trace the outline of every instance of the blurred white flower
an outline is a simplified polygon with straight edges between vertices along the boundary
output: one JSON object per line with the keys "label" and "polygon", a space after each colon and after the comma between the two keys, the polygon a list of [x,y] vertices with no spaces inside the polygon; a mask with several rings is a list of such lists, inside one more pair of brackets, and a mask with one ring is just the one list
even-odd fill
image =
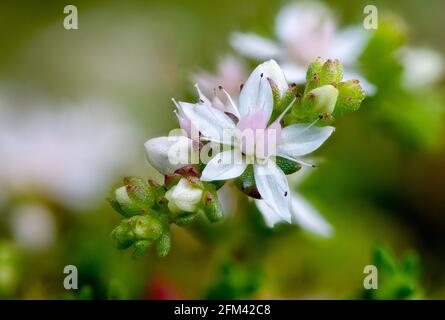
{"label": "blurred white flower", "polygon": [[26,204],[16,207],[11,213],[11,230],[16,243],[22,247],[34,251],[45,250],[53,244],[56,236],[54,219],[51,212],[46,207],[36,203],[32,204]]}
{"label": "blurred white flower", "polygon": [[122,167],[130,162],[136,150],[136,129],[126,115],[104,101],[91,100],[80,104],[49,108],[36,105],[25,110],[21,106],[0,104],[0,156],[1,160],[0,173],[0,184],[4,194],[19,192],[37,191],[66,206],[76,209],[84,209],[101,202]]}
{"label": "blurred white flower", "polygon": [[198,72],[192,76],[192,80],[200,86],[204,90],[206,94],[210,94],[217,88],[221,86],[233,97],[237,97],[240,92],[240,87],[247,77],[247,74],[244,66],[241,61],[233,56],[228,55],[219,61],[217,69],[215,74],[212,74],[205,71]]}
{"label": "blurred white flower", "polygon": [[427,86],[436,82],[443,77],[444,69],[444,62],[442,56],[437,52],[428,48],[419,48],[405,47],[400,52],[402,63],[404,68],[402,81],[404,86],[408,89],[414,89]]}
{"label": "blurred white flower", "polygon": [[357,60],[368,40],[370,33],[361,26],[350,27],[342,30],[337,30],[336,22],[334,17],[327,7],[317,2],[303,2],[290,4],[282,8],[276,18],[275,32],[279,42],[273,41],[251,33],[234,33],[230,39],[232,46],[239,52],[244,55],[261,60],[273,58],[277,59],[282,67],[288,80],[297,83],[304,83],[308,65],[318,57],[326,58],[339,59],[345,67],[345,78],[360,80],[362,86],[368,95],[375,94],[375,87],[360,75],[355,69]]}

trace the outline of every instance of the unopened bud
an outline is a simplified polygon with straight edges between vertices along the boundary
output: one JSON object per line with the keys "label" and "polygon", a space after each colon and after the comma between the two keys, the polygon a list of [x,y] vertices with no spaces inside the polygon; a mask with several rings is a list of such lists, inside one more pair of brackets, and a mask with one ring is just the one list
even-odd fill
{"label": "unopened bud", "polygon": [[134,250],[132,256],[136,259],[144,255],[147,251],[151,244],[151,241],[147,240],[139,240],[134,243]]}
{"label": "unopened bud", "polygon": [[334,116],[337,116],[346,113],[356,111],[360,106],[365,97],[365,93],[360,84],[358,80],[349,80],[339,84],[337,88],[339,93],[338,96],[338,100],[337,105],[335,109]]}
{"label": "unopened bud", "polygon": [[122,215],[126,217],[130,217],[141,213],[141,208],[136,204],[132,201],[128,195],[126,185],[116,189],[110,198],[108,199],[113,208]]}
{"label": "unopened bud", "polygon": [[204,204],[203,209],[209,221],[214,222],[221,220],[223,218],[224,214],[223,208],[218,198],[217,197],[216,193],[212,193],[208,191],[206,191],[203,198],[204,202]]}
{"label": "unopened bud", "polygon": [[323,64],[320,74],[320,81],[322,85],[329,84],[336,84],[342,80],[343,76],[343,67],[341,63],[337,60],[333,60],[329,59]]}
{"label": "unopened bud", "polygon": [[191,212],[195,212],[198,210],[203,194],[203,190],[196,185],[191,183],[188,179],[182,178],[177,185],[168,190],[165,196],[168,201],[168,207],[172,213]]}
{"label": "unopened bud", "polygon": [[118,212],[125,217],[130,217],[144,213],[155,205],[156,200],[159,196],[154,188],[150,186],[143,179],[135,177],[126,177],[124,180],[124,185],[116,189],[108,199],[113,208]]}
{"label": "unopened bud", "polygon": [[186,226],[190,224],[194,221],[195,221],[198,215],[197,213],[188,213],[186,214],[182,214],[174,218],[174,223],[179,226]]}
{"label": "unopened bud", "polygon": [[161,222],[157,218],[147,215],[142,215],[140,216],[136,216],[129,219],[129,223],[132,227],[135,235],[137,239],[146,240],[155,240],[159,238],[163,232],[163,228]]}
{"label": "unopened bud", "polygon": [[308,83],[309,82],[314,79],[314,76],[318,76],[320,74],[323,64],[323,62],[321,58],[319,56],[316,60],[309,65],[306,75],[306,79]]}
{"label": "unopened bud", "polygon": [[168,232],[166,232],[162,234],[160,238],[155,241],[156,250],[159,257],[164,257],[168,254],[170,250],[171,244],[170,236]]}
{"label": "unopened bud", "polygon": [[324,85],[324,86],[311,90],[306,96],[304,101],[306,108],[310,113],[314,112],[320,114],[330,114],[334,111],[337,100],[338,94],[338,90],[334,86],[330,85]]}
{"label": "unopened bud", "polygon": [[153,207],[155,200],[155,196],[154,192],[150,189],[148,185],[142,178],[134,177],[126,177],[124,181],[127,191],[128,197],[137,205],[142,208],[149,208]]}
{"label": "unopened bud", "polygon": [[119,249],[125,249],[129,247],[134,243],[135,237],[134,233],[132,231],[128,222],[128,219],[125,219],[111,232],[111,238],[116,241],[116,244]]}

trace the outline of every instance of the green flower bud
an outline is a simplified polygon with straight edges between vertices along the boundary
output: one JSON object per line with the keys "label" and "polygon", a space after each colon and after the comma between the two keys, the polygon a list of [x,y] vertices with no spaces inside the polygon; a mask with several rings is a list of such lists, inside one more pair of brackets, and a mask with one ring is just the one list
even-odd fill
{"label": "green flower bud", "polygon": [[144,181],[143,179],[135,177],[128,177],[124,179],[124,185],[116,189],[108,200],[114,209],[125,217],[131,217],[137,215],[142,214],[154,206],[157,196],[157,192]]}
{"label": "green flower bud", "polygon": [[132,256],[135,259],[140,257],[144,255],[151,244],[151,241],[147,240],[140,240],[134,243],[134,250]]}
{"label": "green flower bud", "polygon": [[337,100],[338,94],[338,90],[334,86],[330,85],[325,85],[312,90],[308,93],[304,99],[304,103],[307,111],[311,113],[315,113],[319,115],[327,114],[331,114],[334,110]]}
{"label": "green flower bud", "polygon": [[274,105],[273,114],[271,118],[271,119],[275,120],[292,102],[297,96],[298,92],[297,84],[293,83],[292,83],[284,93],[280,100],[276,103],[274,101]]}
{"label": "green flower bud", "polygon": [[135,236],[131,229],[131,228],[128,222],[128,219],[125,219],[111,232],[111,238],[117,242],[117,247],[120,249],[125,249],[131,246],[135,240]]}
{"label": "green flower bud", "polygon": [[162,206],[165,201],[165,195],[166,191],[164,187],[157,183],[156,181],[152,180],[148,180],[148,183],[149,187],[154,194],[155,196],[155,206],[152,208],[156,209],[162,207]]}
{"label": "green flower bud", "polygon": [[221,204],[216,194],[209,191],[204,192],[204,204],[203,209],[209,221],[214,222],[218,221],[222,219],[224,215],[224,212]]}
{"label": "green flower bud", "polygon": [[156,250],[159,257],[164,257],[169,253],[171,245],[171,241],[170,237],[169,232],[166,232],[162,234],[160,238],[155,241]]}
{"label": "green flower bud", "polygon": [[274,104],[272,105],[276,106],[278,105],[281,99],[281,93],[277,85],[273,79],[269,78],[267,78],[268,81],[271,87],[272,91],[273,98]]}
{"label": "green flower bud", "polygon": [[173,214],[177,214],[183,212],[196,212],[199,208],[200,203],[202,198],[203,192],[202,188],[200,188],[198,183],[191,183],[187,178],[182,178],[177,185],[168,190],[165,196],[168,201],[168,208]]}
{"label": "green flower bud", "polygon": [[141,213],[141,208],[137,204],[133,203],[128,195],[126,185],[116,189],[113,194],[108,200],[114,209],[119,213],[125,217],[130,217]]}
{"label": "green flower bud", "polygon": [[192,223],[196,219],[198,215],[195,213],[185,213],[187,214],[182,214],[175,217],[173,222],[179,226],[186,226]]}
{"label": "green flower bud", "polygon": [[143,215],[141,216],[136,216],[129,219],[129,223],[132,227],[135,235],[137,239],[151,240],[155,240],[159,238],[163,231],[163,227],[161,223],[158,219],[148,215]]}
{"label": "green flower bud", "polygon": [[342,80],[343,76],[343,67],[339,60],[334,60],[328,59],[323,65],[320,74],[320,81],[322,85],[331,84],[336,84]]}
{"label": "green flower bud", "polygon": [[365,93],[363,89],[362,89],[358,80],[349,80],[344,82],[339,83],[338,88],[337,86],[338,92],[338,97],[337,102],[334,113],[334,117],[340,115],[358,110],[361,104],[365,97]]}
{"label": "green flower bud", "polygon": [[155,195],[154,191],[150,189],[148,185],[143,179],[136,177],[126,177],[124,181],[127,191],[128,196],[135,204],[141,208],[150,208],[154,206],[155,200]]}
{"label": "green flower bud", "polygon": [[319,56],[316,60],[309,65],[306,75],[306,79],[308,83],[309,82],[314,79],[314,76],[318,76],[322,70],[323,64],[322,60]]}

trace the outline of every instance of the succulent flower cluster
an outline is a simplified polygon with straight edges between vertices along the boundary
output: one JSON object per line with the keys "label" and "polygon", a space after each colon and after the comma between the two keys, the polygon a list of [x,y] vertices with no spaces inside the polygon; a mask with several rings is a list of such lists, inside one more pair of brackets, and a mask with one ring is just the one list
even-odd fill
{"label": "succulent flower cluster", "polygon": [[341,63],[337,60],[328,59],[324,63],[321,58],[317,58],[314,62],[310,64],[306,77],[307,83],[303,93],[296,93],[298,99],[292,108],[292,112],[284,120],[289,123],[300,122],[310,122],[319,118],[323,122],[328,123],[332,122],[335,116],[339,116],[349,112],[357,111],[365,97],[365,93],[362,88],[358,80],[352,80],[342,81],[343,77],[343,68]]}
{"label": "succulent flower cluster", "polygon": [[231,179],[237,187],[249,197],[254,199],[268,226],[272,226],[279,222],[295,223],[308,230],[323,235],[331,234],[330,226],[308,203],[289,188],[286,176],[296,172],[303,166],[315,167],[305,157],[320,147],[330,136],[335,129],[330,125],[336,116],[358,109],[365,95],[358,81],[354,80],[342,82],[343,68],[339,61],[316,59],[307,70],[307,85],[301,88],[295,84],[289,84],[279,65],[272,59],[259,65],[242,85],[237,102],[223,87],[219,87],[212,99],[207,98],[196,85],[199,97],[197,103],[179,102],[173,100],[177,108],[176,112],[182,134],[150,139],[145,144],[148,162],[164,175],[164,185],[134,177],[125,178],[123,185],[117,188],[109,199],[112,207],[125,218],[112,232],[111,236],[117,243],[118,248],[124,249],[134,246],[134,257],[140,257],[153,243],[159,256],[165,256],[170,250],[170,225],[174,223],[180,226],[188,225],[203,213],[212,223],[221,220],[224,215],[223,208],[218,198],[218,189]]}
{"label": "succulent flower cluster", "polygon": [[198,172],[194,167],[190,166],[165,177],[165,184],[161,185],[152,180],[147,181],[137,177],[126,177],[123,181],[123,185],[117,188],[109,199],[109,201],[113,208],[125,218],[112,232],[111,236],[116,242],[118,248],[125,249],[134,246],[133,256],[138,257],[144,254],[153,243],[157,253],[160,257],[166,256],[170,249],[170,224],[174,223],[181,226],[191,223],[197,216],[198,212],[203,212],[211,222],[220,220],[223,216],[222,207],[216,195],[215,185],[205,184],[197,178]]}

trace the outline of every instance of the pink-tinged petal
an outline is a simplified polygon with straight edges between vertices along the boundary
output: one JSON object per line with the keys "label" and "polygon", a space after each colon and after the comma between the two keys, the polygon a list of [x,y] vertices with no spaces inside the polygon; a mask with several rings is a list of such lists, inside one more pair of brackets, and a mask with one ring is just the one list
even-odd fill
{"label": "pink-tinged petal", "polygon": [[[262,158],[266,158],[270,156],[276,155],[277,149],[278,144],[281,139],[281,133],[282,129],[279,121],[275,121],[264,131],[264,135],[257,137],[257,143],[256,141],[257,146],[256,153],[258,157]],[[262,146],[265,149],[261,149]]]}
{"label": "pink-tinged petal", "polygon": [[241,91],[239,98],[238,108],[241,119],[242,118],[250,114],[255,114],[257,111],[262,110],[267,118],[268,121],[272,113],[273,107],[273,99],[272,90],[270,84],[267,79],[266,79],[261,67],[259,65],[252,73],[244,85]]}
{"label": "pink-tinged petal", "polygon": [[247,164],[243,161],[242,156],[240,152],[235,150],[228,150],[218,154],[213,158],[209,162],[206,166],[202,173],[201,180],[203,181],[226,180],[235,178],[241,175],[245,171]]}
{"label": "pink-tinged petal", "polygon": [[179,113],[176,113],[177,118],[181,129],[183,129],[188,137],[191,137],[192,124],[191,123],[189,119],[188,120],[185,116],[181,116]]}
{"label": "pink-tinged petal", "polygon": [[226,110],[226,107],[222,101],[216,96],[214,96],[214,98],[212,100],[212,106],[217,109],[223,112],[227,111]]}
{"label": "pink-tinged petal", "polygon": [[259,59],[280,58],[282,55],[282,49],[275,43],[269,40],[252,33],[233,33],[230,38],[230,42],[233,48],[243,55]]}
{"label": "pink-tinged petal", "polygon": [[309,63],[318,56],[325,56],[328,52],[333,43],[335,34],[336,26],[335,21],[328,8],[322,4],[317,2],[307,2],[305,3],[299,3],[291,4],[282,8],[277,16],[276,25],[276,33],[280,40],[286,45],[288,50],[294,61],[300,63]]}
{"label": "pink-tinged petal", "polygon": [[254,175],[257,188],[263,200],[284,220],[290,223],[291,221],[290,206],[291,205],[290,198],[290,193],[288,183],[286,177],[281,169],[276,165],[274,161],[269,160],[265,165],[254,164]]}
{"label": "pink-tinged petal", "polygon": [[268,121],[269,120],[268,115],[263,111],[265,110],[259,110],[255,111],[255,110],[240,119],[237,125],[237,128],[242,131],[246,129],[250,129],[254,130],[259,129],[265,129]]}
{"label": "pink-tinged petal", "polygon": [[218,143],[231,145],[233,143],[233,139],[232,135],[235,128],[235,125],[230,117],[229,117],[223,112],[215,108],[202,104],[192,104],[183,102],[179,102],[181,108],[185,115],[191,122],[193,126],[207,138]]}
{"label": "pink-tinged petal", "polygon": [[288,84],[283,72],[277,63],[273,60],[268,60],[255,68],[242,88],[239,98],[238,109],[241,118],[257,110],[261,109],[270,117],[273,107],[273,99],[272,90],[268,79],[271,79],[277,86],[281,95],[288,89]]}

